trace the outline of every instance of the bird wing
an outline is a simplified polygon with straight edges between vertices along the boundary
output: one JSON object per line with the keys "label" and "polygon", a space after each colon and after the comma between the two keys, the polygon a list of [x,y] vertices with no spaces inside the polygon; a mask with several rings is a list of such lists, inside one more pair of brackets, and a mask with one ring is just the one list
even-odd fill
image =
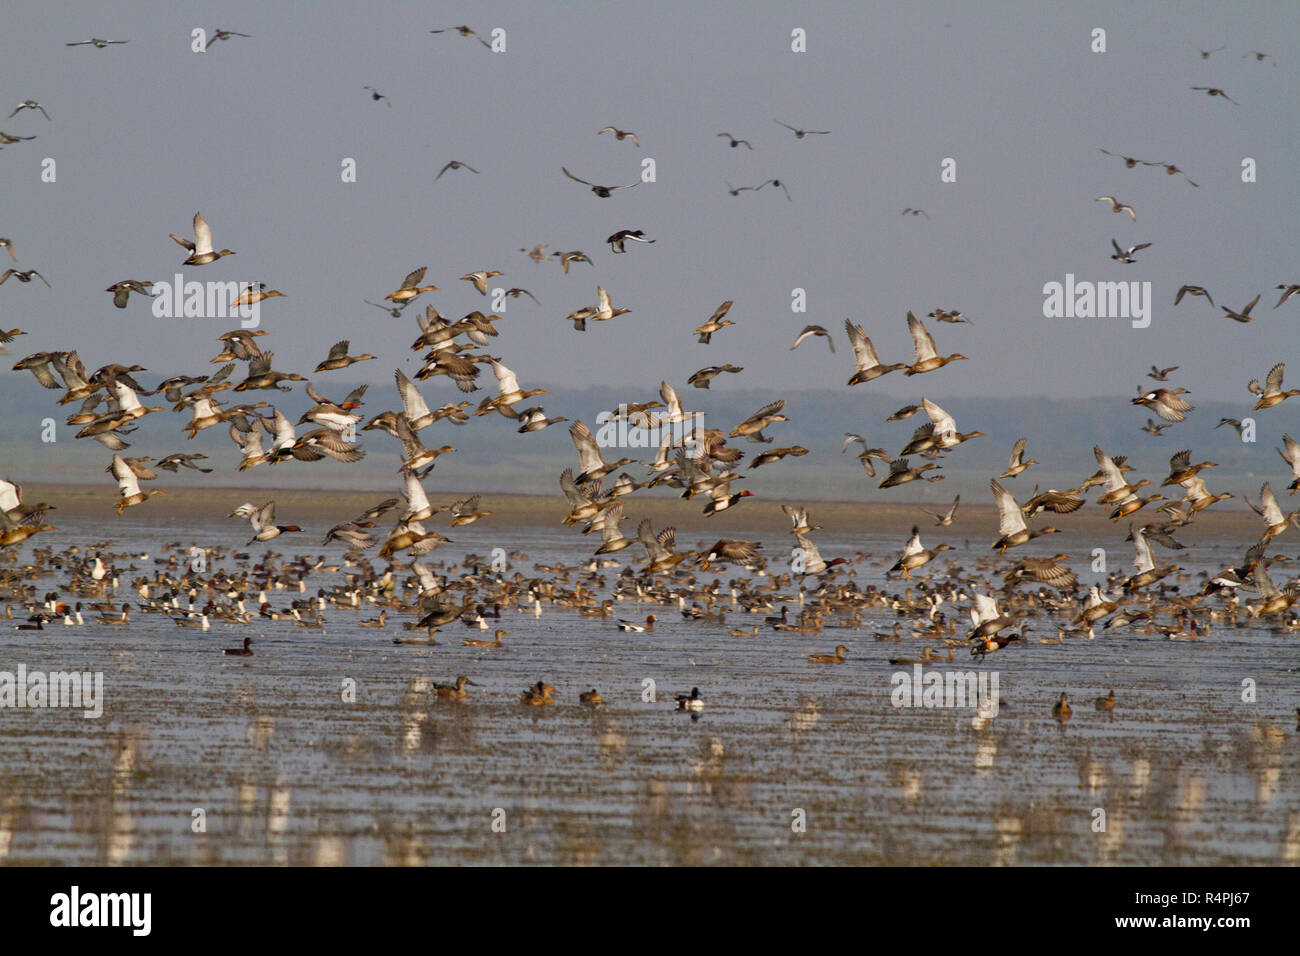
{"label": "bird wing", "polygon": [[406,416],[413,421],[430,414],[430,410],[415,384],[400,370],[395,370],[395,379],[398,390],[404,405]]}
{"label": "bird wing", "polygon": [[112,461],[112,472],[118,484],[121,495],[125,498],[140,494],[138,477],[124,459],[115,454]]}
{"label": "bird wing", "polygon": [[605,468],[605,464],[598,445],[589,428],[582,421],[575,421],[569,430],[570,434],[580,457],[582,472],[588,472]]}
{"label": "bird wing", "polygon": [[938,357],[933,338],[920,320],[915,317],[913,313],[909,311],[907,317],[909,329],[913,340],[916,363]]}
{"label": "bird wing", "polygon": [[867,371],[881,364],[873,345],[861,326],[846,318],[845,326],[854,356],[855,370],[861,372]]}
{"label": "bird wing", "polygon": [[567,170],[567,168],[562,167],[562,172],[569,178],[585,185],[591,186],[592,184],[575,176]]}
{"label": "bird wing", "polygon": [[991,479],[990,486],[994,494],[1000,517],[999,529],[1000,535],[1005,536],[1026,530],[1027,526],[1022,512],[1014,497],[995,479]]}
{"label": "bird wing", "polygon": [[[922,406],[933,424],[933,434],[940,437],[955,435],[957,431],[954,418],[940,407],[926,398],[922,398]],[[1023,448],[1023,439],[1019,445]]]}
{"label": "bird wing", "polygon": [[193,252],[198,255],[209,254],[214,251],[211,230],[201,213],[196,212],[193,221],[195,236]]}

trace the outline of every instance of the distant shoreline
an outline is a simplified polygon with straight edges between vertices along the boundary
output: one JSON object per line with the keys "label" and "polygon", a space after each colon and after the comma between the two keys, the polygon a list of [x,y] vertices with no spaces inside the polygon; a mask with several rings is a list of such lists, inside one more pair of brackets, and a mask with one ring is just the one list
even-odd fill
{"label": "distant shoreline", "polygon": [[[693,533],[728,532],[739,530],[785,532],[791,525],[780,504],[804,504],[812,511],[812,520],[828,533],[907,532],[915,523],[926,540],[987,537],[990,543],[997,538],[998,515],[992,502],[961,502],[953,526],[939,527],[924,511],[942,511],[946,506],[908,501],[857,501],[754,497],[723,513],[707,517],[702,514],[703,503],[659,492],[652,497],[639,493],[626,498],[625,534],[634,534],[637,521],[649,517],[657,530],[668,525]],[[276,500],[279,521],[325,526],[343,522],[395,493],[391,488],[371,490],[254,489],[231,487],[177,487],[173,475],[145,484],[168,492],[127,510],[124,517],[158,520],[160,528],[185,528],[186,518],[201,522],[223,519],[242,502]],[[485,529],[495,524],[559,528],[569,509],[557,487],[555,494],[537,495],[486,492],[429,490],[430,502],[435,508],[475,494],[482,494],[481,508],[494,513],[471,527]],[[101,518],[110,525],[116,520],[116,490],[107,481],[101,484],[32,482],[24,485],[25,502],[47,501],[56,507],[46,519],[57,528],[63,519]],[[1054,539],[1070,540],[1081,534],[1099,540],[1124,539],[1132,522],[1139,525],[1160,520],[1153,505],[1117,523],[1091,500],[1078,512],[1068,515],[1041,514],[1030,520],[1030,527],[1057,526],[1066,533],[1037,539],[1050,548]],[[1258,539],[1263,529],[1262,521],[1246,508],[1222,509],[1222,504],[1204,512],[1180,535],[1189,544],[1207,537],[1240,539],[1245,545]],[[446,523],[446,515],[436,515],[427,524],[437,528]],[[1029,488],[1019,494],[1027,499]]]}

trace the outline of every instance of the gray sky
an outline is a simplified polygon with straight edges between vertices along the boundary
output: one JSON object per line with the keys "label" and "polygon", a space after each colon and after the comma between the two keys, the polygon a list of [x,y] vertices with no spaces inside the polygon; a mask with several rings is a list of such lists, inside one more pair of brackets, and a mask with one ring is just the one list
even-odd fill
{"label": "gray sky", "polygon": [[[337,338],[382,357],[344,374],[390,384],[393,367],[415,368],[413,309],[400,321],[370,307],[419,264],[444,291],[424,297],[451,319],[489,304],[456,276],[495,267],[544,302],[512,301],[494,349],[529,385],[627,382],[629,398],[649,398],[664,377],[681,387],[696,368],[730,361],[746,368],[714,389],[842,387],[852,371],[842,320],[862,322],[886,362],[911,360],[904,313],[960,307],[973,326],[931,325],[942,354],[958,350],[972,358],[918,380],[894,375],[863,387],[915,401],[920,393],[1129,396],[1150,363],[1183,366],[1177,380],[1202,398],[1249,400],[1244,384],[1295,351],[1300,299],[1274,312],[1275,284],[1300,281],[1296,253],[1298,4],[1042,4],[783,4],[476,4],[444,14],[426,4],[222,3],[195,13],[143,2],[100,7],[39,1],[11,3],[1,44],[6,111],[29,96],[44,103],[54,122],[28,111],[0,123],[5,131],[39,138],[3,148],[0,234],[14,239],[22,267],[41,269],[55,288],[7,282],[0,290],[1,323],[29,330],[10,352],[76,347],[88,366],[135,361],[162,375],[205,368],[229,322],[154,318],[142,300],[119,312],[102,289],[119,278],[170,280],[185,255],[166,235],[188,233],[196,209],[237,256],[185,272],[188,279],[258,278],[287,293],[261,311],[277,366],[308,374]],[[1114,319],[1044,319],[1042,286],[1070,271],[1080,279],[1152,281],[1156,303],[1149,330]],[[594,299],[597,281],[633,313],[576,334],[562,316]],[[1238,326],[1197,298],[1171,306],[1182,282],[1206,285],[1219,303],[1239,308],[1261,291],[1256,323]],[[645,155],[657,160],[658,182],[601,199],[560,175],[561,164],[596,183],[632,183]],[[597,267],[532,263],[517,250],[537,242],[589,252]],[[460,24],[507,31],[508,53],[494,55],[472,40],[427,30]],[[737,324],[700,347],[689,332],[729,297]],[[601,240],[618,228],[642,228],[659,242],[613,257]],[[1201,188],[1152,166],[1128,170],[1097,147],[1183,167]],[[202,25],[251,33],[193,54],[189,30]],[[788,352],[795,333],[810,321],[834,331],[838,355],[818,340]],[[1132,267],[1110,261],[1110,239],[1155,243]],[[788,182],[794,202],[771,189],[729,197],[722,182],[751,186],[773,176]],[[1111,193],[1137,207],[1136,224],[1093,199]],[[461,397],[444,377],[424,388],[432,403]],[[642,148],[595,132],[610,123],[637,132]],[[447,159],[466,161],[482,172],[433,178]],[[101,50],[62,44],[94,36],[131,42]],[[833,133],[797,140],[772,119]],[[1241,106],[1189,90],[1191,85],[1222,86]],[[808,30],[808,53],[789,53],[791,28]],[[1258,160],[1258,183],[1240,183],[1241,157]],[[791,288],[808,290],[808,314],[790,313]],[[1106,28],[1108,53],[1089,52],[1089,31]],[[939,161],[957,159],[957,183],[940,184]],[[719,129],[753,141],[754,151],[727,148]],[[357,159],[359,182],[340,182],[342,158]],[[39,183],[40,161],[57,160],[57,183]],[[1241,58],[1251,48],[1275,54],[1278,66]],[[366,83],[392,97],[392,108],[369,100]],[[898,215],[905,205],[926,208],[931,221]],[[1203,61],[1194,46],[1228,46]]]}

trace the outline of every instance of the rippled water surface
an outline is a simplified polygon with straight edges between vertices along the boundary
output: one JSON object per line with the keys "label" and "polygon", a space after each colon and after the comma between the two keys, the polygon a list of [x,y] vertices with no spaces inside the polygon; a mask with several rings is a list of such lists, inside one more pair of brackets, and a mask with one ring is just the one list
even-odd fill
{"label": "rippled water surface", "polygon": [[[390,615],[386,631],[356,626],[378,609],[326,610],[323,632],[268,620],[189,631],[158,615],[138,615],[128,629],[94,625],[21,633],[0,621],[0,669],[103,671],[106,703],[98,721],[69,710],[0,710],[0,860],[10,863],[419,864],[423,863],[776,864],[845,863],[942,864],[1034,863],[1223,864],[1300,862],[1300,763],[1294,708],[1300,701],[1298,636],[1259,628],[1219,629],[1195,643],[1131,634],[1040,645],[1062,622],[1039,619],[1033,642],[1001,652],[973,669],[998,673],[1002,710],[986,728],[975,728],[972,709],[894,708],[889,656],[917,653],[921,642],[883,643],[871,638],[897,619],[887,608],[869,611],[861,629],[827,629],[820,637],[761,630],[756,638],[731,638],[729,629],[756,621],[737,608],[724,625],[684,621],[676,609],[625,602],[617,616],[661,619],[654,634],[623,634],[612,623],[548,605],[540,617],[503,610],[504,648],[462,648],[462,638],[491,636],[456,625],[439,633],[437,647],[394,646],[404,616]],[[577,534],[524,528],[510,534],[510,547],[529,554],[516,568],[531,576],[533,562],[580,562],[591,553]],[[152,571],[162,543],[178,535],[129,518],[114,527],[114,550],[148,556],[123,577],[116,600],[135,601],[128,578]],[[819,542],[826,557],[863,548],[892,562],[899,540],[825,536]],[[467,530],[425,561],[454,560],[491,549],[493,531]],[[1238,544],[1200,545],[1184,567],[1217,569],[1240,560]],[[433,700],[428,688],[463,672],[479,684],[464,705]],[[57,550],[98,533],[90,522],[65,522],[35,542]],[[516,694],[541,678],[559,689],[556,707],[524,708]],[[708,704],[699,721],[673,710],[672,697],[698,685]],[[230,523],[209,528],[205,543],[241,547],[247,531]],[[843,666],[809,664],[806,655],[849,645]],[[1076,707],[1064,728],[1052,718],[1051,704],[1065,690]],[[594,713],[578,705],[578,692],[597,687],[608,703]],[[1094,710],[1091,701],[1114,687],[1119,703],[1112,715]],[[859,564],[858,585],[884,580],[879,563]],[[224,657],[247,633],[255,640],[252,658]],[[41,594],[67,584],[65,571],[33,581]],[[316,572],[309,588],[341,582],[338,573]],[[1244,680],[1255,681],[1256,702],[1242,702]],[[646,679],[654,680],[659,702],[642,700]],[[341,699],[346,679],[356,681],[356,702]],[[282,608],[297,594],[279,591],[270,602]],[[193,832],[200,809],[207,832]]]}

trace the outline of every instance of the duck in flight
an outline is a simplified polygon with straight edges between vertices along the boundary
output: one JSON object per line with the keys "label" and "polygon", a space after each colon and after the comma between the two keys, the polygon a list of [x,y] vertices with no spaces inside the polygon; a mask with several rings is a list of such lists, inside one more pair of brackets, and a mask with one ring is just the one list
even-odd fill
{"label": "duck in flight", "polygon": [[192,241],[170,233],[170,238],[189,251],[191,255],[182,263],[188,265],[201,265],[211,263],[223,257],[235,254],[232,250],[222,248],[219,252],[214,250],[211,229],[200,212],[196,212],[193,221],[193,226],[195,237]]}
{"label": "duck in flight", "polygon": [[1212,298],[1205,288],[1197,285],[1182,285],[1177,293],[1174,304],[1177,305],[1185,295],[1201,296],[1205,297],[1211,306],[1214,306]]}
{"label": "duck in flight", "polygon": [[634,230],[622,229],[606,238],[605,242],[609,244],[613,253],[617,254],[626,253],[625,242],[630,241],[645,243],[653,243],[657,240],[645,238],[644,230]]}
{"label": "duck in flight", "polygon": [[811,337],[826,337],[831,353],[835,354],[835,348],[833,340],[829,332],[823,327],[819,325],[807,325],[799,334],[789,350],[796,349],[805,341]]}
{"label": "duck in flight", "polygon": [[9,119],[15,116],[21,111],[25,109],[38,110],[43,114],[48,122],[51,118],[43,106],[37,101],[29,99],[19,104],[8,116]]}
{"label": "duck in flight", "polygon": [[1109,257],[1124,264],[1132,264],[1136,262],[1135,253],[1151,246],[1151,242],[1140,243],[1127,248],[1128,249],[1121,248],[1116,241],[1112,238],[1112,245],[1116,252]]}
{"label": "duck in flight", "polygon": [[802,139],[809,135],[828,135],[831,131],[806,130],[797,128],[774,119],[775,122],[794,133],[796,139]]}
{"label": "duck in flight", "polygon": [[1134,222],[1136,218],[1135,212],[1132,206],[1121,202],[1113,196],[1103,196],[1098,198],[1094,201],[1103,202],[1109,202],[1112,206],[1112,212],[1117,213],[1127,211]]}
{"label": "duck in flight", "polygon": [[752,151],[752,146],[749,141],[743,139],[739,139],[727,132],[720,132],[716,134],[719,137],[724,137],[729,139],[729,144],[732,149],[742,144]]}
{"label": "duck in flight", "polygon": [[562,166],[562,172],[570,179],[585,185],[591,187],[591,191],[601,198],[610,198],[614,191],[622,189],[632,188],[640,184],[639,182],[627,185],[613,186],[605,186],[593,184],[574,175]]}
{"label": "duck in flight", "polygon": [[479,171],[467,163],[457,160],[452,160],[445,164],[435,178],[435,182],[446,172],[450,170],[454,171],[462,168],[466,169],[475,174],[479,174]]}
{"label": "duck in flight", "polygon": [[1216,96],[1221,97],[1229,102],[1239,105],[1236,101],[1231,98],[1223,89],[1210,87],[1191,87],[1192,90],[1206,92],[1208,96],[1214,97]]}
{"label": "duck in flight", "polygon": [[630,139],[639,149],[639,140],[634,132],[622,130],[612,126],[608,126],[599,130],[597,135],[609,132],[613,133],[616,140],[621,141],[625,139]]}
{"label": "duck in flight", "polygon": [[377,102],[381,100],[385,100],[390,108],[392,107],[391,100],[387,96],[381,93],[376,88],[367,85],[362,88],[371,93],[372,99],[373,101]]}
{"label": "duck in flight", "polygon": [[88,40],[64,43],[68,46],[92,45],[97,48],[102,49],[109,45],[125,44],[130,40],[105,40],[98,38],[92,38]]}
{"label": "duck in flight", "polygon": [[482,45],[491,50],[491,45],[481,37],[472,29],[464,25],[454,27],[428,31],[432,34],[440,34],[446,32],[455,32],[464,38],[475,37]]}
{"label": "duck in flight", "polygon": [[213,32],[211,37],[208,41],[204,48],[205,52],[217,41],[223,41],[235,36],[247,38],[252,37],[250,35],[234,31],[217,28]]}

